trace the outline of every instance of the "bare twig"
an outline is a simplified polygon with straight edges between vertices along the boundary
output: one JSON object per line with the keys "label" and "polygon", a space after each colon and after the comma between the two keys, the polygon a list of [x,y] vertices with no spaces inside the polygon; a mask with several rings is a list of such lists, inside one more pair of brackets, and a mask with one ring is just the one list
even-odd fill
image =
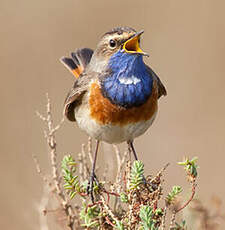
{"label": "bare twig", "polygon": [[[57,157],[55,133],[61,126],[64,120],[62,117],[62,119],[59,123],[59,124],[54,127],[53,122],[51,110],[51,103],[48,94],[46,94],[47,100],[47,104],[46,108],[47,112],[46,118],[38,112],[36,112],[37,116],[43,121],[46,123],[47,129],[44,130],[44,135],[48,144],[51,164],[52,174],[52,178],[54,186],[54,190],[56,191],[57,197],[59,199],[63,209],[65,213],[68,218],[68,225],[69,229],[73,230],[74,229],[73,224],[74,226],[74,212],[71,206],[65,196],[61,186],[60,183],[60,178],[57,166]],[[36,163],[37,172],[41,175],[44,180],[46,180],[41,173],[41,170],[38,162],[36,157],[34,157],[35,165]]]}
{"label": "bare twig", "polygon": [[36,156],[34,155],[33,154],[33,159],[36,166],[37,173],[38,173],[46,184],[47,184],[48,181],[46,177],[42,172],[40,165]]}
{"label": "bare twig", "polygon": [[[122,185],[122,170],[126,162],[127,157],[128,153],[129,152],[125,151],[122,158],[121,155],[121,154],[118,147],[119,146],[113,145],[115,153],[116,153],[117,165],[116,183],[118,185],[120,185],[119,188],[120,186],[119,190],[120,190]],[[119,191],[117,191],[119,192],[121,191]]]}
{"label": "bare twig", "polygon": [[92,150],[92,140],[90,136],[88,139],[88,153],[89,159],[91,163],[92,166],[93,164],[93,158],[92,153],[93,155]]}
{"label": "bare twig", "polygon": [[47,120],[44,116],[37,111],[36,110],[36,114],[42,121],[46,122]]}
{"label": "bare twig", "polygon": [[167,206],[165,206],[162,218],[161,230],[165,230],[166,224],[167,208]]}
{"label": "bare twig", "polygon": [[175,223],[176,213],[177,212],[173,212],[172,215],[170,222],[170,224],[169,229],[173,229]]}
{"label": "bare twig", "polygon": [[153,177],[149,183],[153,183],[156,179],[157,181],[157,178],[160,178],[163,174],[163,173],[167,168],[169,165],[169,163],[167,163],[156,175],[154,178]]}
{"label": "bare twig", "polygon": [[106,164],[102,175],[103,181],[106,181],[107,180],[107,176],[109,172],[109,169],[108,164]]}
{"label": "bare twig", "polygon": [[[82,153],[81,151],[82,155],[82,159],[84,172],[84,178],[88,179],[86,178],[88,178],[88,173],[89,175],[90,171],[87,161],[87,154],[85,150],[85,146],[86,145],[82,144]],[[91,148],[91,146],[87,147],[90,148]]]}
{"label": "bare twig", "polygon": [[105,197],[101,195],[101,199],[103,207],[103,208],[111,217],[115,222],[118,222],[119,220],[114,214],[110,207],[109,206],[106,202],[105,198],[103,198]]}
{"label": "bare twig", "polygon": [[[51,165],[52,171],[52,178],[55,185],[55,190],[56,188],[57,193],[61,199],[62,203],[62,204],[64,207],[65,208],[66,203],[65,198],[63,194],[62,188],[60,186],[60,179],[57,167],[57,159],[56,146],[56,142],[54,132],[55,128],[53,127],[53,123],[51,111],[51,103],[48,94],[46,95],[47,99],[47,124],[48,128],[47,133],[47,142],[49,146],[50,150]],[[55,127],[60,127],[60,124]]]}
{"label": "bare twig", "polygon": [[197,185],[195,182],[195,179],[193,179],[192,184],[192,192],[190,198],[179,208],[175,211],[177,213],[184,209],[193,199],[195,194],[195,190]]}
{"label": "bare twig", "polygon": [[80,179],[81,183],[83,183],[85,179],[83,178],[85,178],[84,175],[84,170],[83,157],[82,153],[79,153],[78,155],[79,167],[79,171]]}
{"label": "bare twig", "polygon": [[44,229],[46,230],[50,229],[48,227],[47,220],[45,216],[46,212],[46,208],[48,204],[49,200],[49,194],[50,190],[48,186],[47,185],[46,183],[44,186],[42,197],[39,204],[38,205],[39,213],[40,213],[39,217],[40,223],[40,229]]}

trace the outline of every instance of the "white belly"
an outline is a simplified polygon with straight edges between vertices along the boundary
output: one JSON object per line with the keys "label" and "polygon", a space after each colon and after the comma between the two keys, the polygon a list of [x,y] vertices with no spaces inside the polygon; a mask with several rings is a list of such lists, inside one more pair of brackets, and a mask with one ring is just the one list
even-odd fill
{"label": "white belly", "polygon": [[79,127],[83,130],[90,136],[98,140],[107,142],[108,143],[120,143],[125,141],[132,140],[137,137],[141,135],[150,127],[154,120],[157,112],[157,110],[154,114],[151,119],[146,121],[142,121],[134,123],[121,126],[122,125],[107,124],[105,125],[97,123],[90,115],[88,105],[89,107],[88,103],[83,103],[75,108],[75,118]]}

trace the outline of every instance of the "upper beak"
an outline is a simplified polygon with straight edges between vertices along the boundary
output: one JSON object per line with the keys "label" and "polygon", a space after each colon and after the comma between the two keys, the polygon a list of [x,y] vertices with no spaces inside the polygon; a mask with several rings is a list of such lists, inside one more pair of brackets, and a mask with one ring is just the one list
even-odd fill
{"label": "upper beak", "polygon": [[140,37],[144,32],[144,30],[143,30],[139,32],[138,32],[124,43],[123,46],[123,50],[127,52],[128,53],[132,53],[141,54],[146,56],[150,56],[147,53],[143,52],[141,48],[140,49],[140,45],[139,43]]}

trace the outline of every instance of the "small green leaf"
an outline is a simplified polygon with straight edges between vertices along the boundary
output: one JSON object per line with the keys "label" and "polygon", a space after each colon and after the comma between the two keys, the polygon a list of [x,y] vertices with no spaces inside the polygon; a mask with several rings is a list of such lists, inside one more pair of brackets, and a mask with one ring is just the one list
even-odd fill
{"label": "small green leaf", "polygon": [[120,198],[121,202],[126,203],[128,202],[128,197],[125,193],[121,193],[120,196]]}
{"label": "small green leaf", "polygon": [[158,230],[158,227],[156,227],[154,222],[153,215],[154,215],[153,212],[152,208],[146,205],[142,205],[144,206],[141,206],[139,216],[141,220],[141,225],[142,229],[147,230]]}
{"label": "small green leaf", "polygon": [[197,171],[198,166],[197,163],[196,164],[198,158],[196,157],[192,158],[190,161],[187,157],[183,162],[178,162],[179,165],[185,166],[184,168],[187,172],[191,176],[194,178],[196,178],[198,174]]}
{"label": "small green leaf", "polygon": [[80,214],[80,219],[84,221],[84,224],[81,225],[84,226],[88,228],[92,228],[91,227],[96,229],[99,225],[99,223],[97,219],[99,216],[100,218],[100,210],[97,206],[97,205],[92,206],[87,208],[87,205],[84,201]]}
{"label": "small green leaf", "polygon": [[160,216],[164,215],[163,214],[163,210],[160,208],[159,208],[155,210],[155,215]]}
{"label": "small green leaf", "polygon": [[172,203],[177,196],[178,194],[182,192],[182,188],[179,186],[174,186],[173,185],[172,190],[167,196],[166,199],[167,205],[173,204]]}
{"label": "small green leaf", "polygon": [[64,185],[64,188],[68,190],[74,189],[73,188],[73,186],[68,185]]}
{"label": "small green leaf", "polygon": [[63,177],[65,182],[63,186],[65,190],[70,190],[69,196],[71,200],[78,192],[80,192],[81,187],[79,182],[78,177],[79,176],[75,175],[76,169],[76,164],[72,156],[68,155],[69,156],[64,156],[64,157],[61,164]]}
{"label": "small green leaf", "polygon": [[144,164],[140,161],[134,161],[131,171],[130,182],[129,186],[129,190],[132,190],[138,188],[140,184],[143,184],[144,180]]}
{"label": "small green leaf", "polygon": [[180,223],[182,224],[176,223],[175,222],[175,226],[170,230],[187,230],[186,221],[184,220]]}
{"label": "small green leaf", "polygon": [[70,193],[70,199],[73,199],[74,197],[77,193],[78,192],[72,191]]}
{"label": "small green leaf", "polygon": [[120,230],[124,230],[124,226],[121,221],[117,221],[116,224],[116,229]]}

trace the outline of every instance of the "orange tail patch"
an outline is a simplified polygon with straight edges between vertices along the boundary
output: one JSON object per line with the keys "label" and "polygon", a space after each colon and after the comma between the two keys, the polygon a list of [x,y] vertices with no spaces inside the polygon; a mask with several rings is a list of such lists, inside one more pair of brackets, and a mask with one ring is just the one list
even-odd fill
{"label": "orange tail patch", "polygon": [[83,71],[85,69],[81,66],[76,67],[78,68],[72,70],[73,75],[77,78],[78,78]]}
{"label": "orange tail patch", "polygon": [[77,78],[81,75],[86,67],[89,63],[93,54],[93,50],[92,50],[88,48],[81,48],[83,49],[78,49],[74,52],[71,53],[71,58],[66,57],[62,57],[60,60],[63,65]]}
{"label": "orange tail patch", "polygon": [[73,59],[65,57],[62,57],[60,60],[63,65],[77,78],[78,78],[83,71],[84,70],[83,66],[75,64],[73,60]]}

